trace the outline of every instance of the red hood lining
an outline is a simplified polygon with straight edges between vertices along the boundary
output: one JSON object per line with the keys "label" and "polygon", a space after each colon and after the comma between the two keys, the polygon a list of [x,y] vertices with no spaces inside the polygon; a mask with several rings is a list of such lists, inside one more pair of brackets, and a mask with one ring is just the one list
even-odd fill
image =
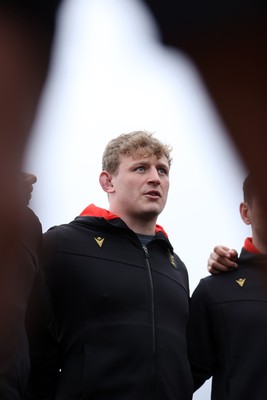
{"label": "red hood lining", "polygon": [[252,242],[252,238],[251,237],[247,237],[245,240],[244,245],[244,249],[249,252],[255,254],[261,254],[261,252],[254,246]]}
{"label": "red hood lining", "polygon": [[[107,220],[108,221],[113,219],[120,218],[120,217],[114,214],[107,210],[100,207],[95,206],[94,204],[89,204],[80,214],[80,216],[84,216],[101,217]],[[167,238],[168,236],[163,227],[157,224],[155,229],[155,233],[159,232],[161,231]]]}

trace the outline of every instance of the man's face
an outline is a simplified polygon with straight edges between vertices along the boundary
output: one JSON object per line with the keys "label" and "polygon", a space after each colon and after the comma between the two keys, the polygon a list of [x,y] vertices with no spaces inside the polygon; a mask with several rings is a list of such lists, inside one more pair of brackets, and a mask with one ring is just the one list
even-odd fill
{"label": "man's face", "polygon": [[115,206],[116,213],[123,219],[126,215],[129,218],[152,220],[156,219],[163,209],[165,205],[167,198],[169,186],[169,166],[167,158],[164,156],[158,159],[154,156],[143,156],[136,155],[128,157],[121,156],[118,170],[116,174],[112,176],[111,182],[113,186],[113,193],[111,193],[110,200],[111,207]]}

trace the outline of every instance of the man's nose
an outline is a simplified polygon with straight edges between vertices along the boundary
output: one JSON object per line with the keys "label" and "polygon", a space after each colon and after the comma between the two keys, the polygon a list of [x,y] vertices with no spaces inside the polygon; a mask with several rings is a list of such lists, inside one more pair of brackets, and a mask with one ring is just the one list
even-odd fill
{"label": "man's nose", "polygon": [[156,184],[160,184],[160,179],[158,171],[156,168],[151,168],[149,176],[149,182],[155,183]]}

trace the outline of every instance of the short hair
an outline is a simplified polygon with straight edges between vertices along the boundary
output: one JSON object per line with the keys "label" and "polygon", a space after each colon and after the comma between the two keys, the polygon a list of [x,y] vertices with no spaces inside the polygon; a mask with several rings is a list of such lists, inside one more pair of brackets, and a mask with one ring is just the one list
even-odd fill
{"label": "short hair", "polygon": [[158,159],[164,156],[166,157],[170,166],[172,161],[170,155],[172,148],[168,145],[163,143],[159,140],[152,136],[154,134],[146,131],[134,131],[126,134],[122,134],[115,138],[110,141],[107,145],[104,151],[102,159],[102,169],[110,173],[114,174],[117,170],[119,166],[120,160],[120,155],[127,156],[132,156],[133,154],[137,154],[141,156],[148,156],[155,155]]}

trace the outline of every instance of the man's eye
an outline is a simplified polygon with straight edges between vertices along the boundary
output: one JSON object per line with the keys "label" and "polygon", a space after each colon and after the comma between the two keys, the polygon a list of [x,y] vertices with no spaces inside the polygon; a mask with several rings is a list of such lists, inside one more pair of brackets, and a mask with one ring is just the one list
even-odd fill
{"label": "man's eye", "polygon": [[145,167],[144,166],[140,166],[136,168],[137,171],[141,171],[141,172],[145,171]]}
{"label": "man's eye", "polygon": [[164,168],[159,168],[158,170],[159,174],[164,175],[168,174],[167,173],[167,170]]}

